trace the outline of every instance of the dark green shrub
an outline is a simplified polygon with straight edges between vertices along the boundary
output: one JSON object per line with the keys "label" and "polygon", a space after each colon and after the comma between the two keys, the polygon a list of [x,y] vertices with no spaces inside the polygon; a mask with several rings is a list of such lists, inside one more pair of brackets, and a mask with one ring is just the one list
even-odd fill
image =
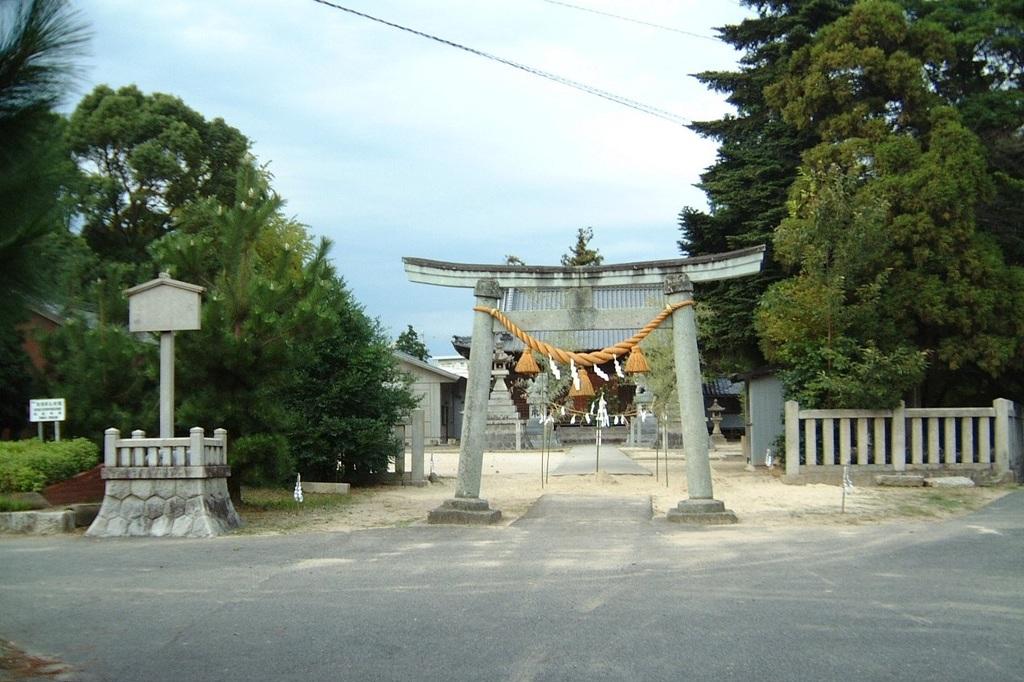
{"label": "dark green shrub", "polygon": [[41,442],[36,439],[0,443],[0,492],[38,492],[46,485],[67,479],[96,465],[99,461],[99,448],[86,438],[57,442]]}
{"label": "dark green shrub", "polygon": [[241,437],[231,444],[228,454],[228,462],[232,469],[232,478],[242,485],[249,486],[269,486],[280,485],[295,476],[295,462],[290,453],[287,439],[281,435],[264,433]]}

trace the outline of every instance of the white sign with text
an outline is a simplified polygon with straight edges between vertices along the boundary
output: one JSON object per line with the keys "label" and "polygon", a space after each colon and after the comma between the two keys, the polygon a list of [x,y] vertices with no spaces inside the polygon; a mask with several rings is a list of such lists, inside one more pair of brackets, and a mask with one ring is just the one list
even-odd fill
{"label": "white sign with text", "polygon": [[65,398],[58,398],[56,399],[42,399],[30,400],[30,414],[29,418],[30,422],[48,422],[63,421],[66,419]]}

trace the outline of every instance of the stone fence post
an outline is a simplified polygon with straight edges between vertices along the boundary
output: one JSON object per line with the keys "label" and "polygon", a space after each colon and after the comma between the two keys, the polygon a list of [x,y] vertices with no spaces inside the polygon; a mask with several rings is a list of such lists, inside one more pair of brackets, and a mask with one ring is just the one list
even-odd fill
{"label": "stone fence post", "polygon": [[995,445],[995,468],[998,474],[1004,474],[1009,470],[1010,452],[1010,422],[1009,417],[1012,406],[1011,401],[1002,398],[993,400],[993,407],[995,411],[994,427]]}
{"label": "stone fence post", "polygon": [[411,455],[412,459],[411,466],[412,467],[411,478],[414,483],[424,481],[424,450],[425,434],[424,411],[422,408],[416,408],[411,411]]}
{"label": "stone fence post", "polygon": [[203,427],[192,427],[190,430],[190,442],[187,466],[202,466],[206,464],[205,459],[205,436]]}
{"label": "stone fence post", "polygon": [[117,466],[117,449],[116,444],[120,437],[120,433],[119,429],[113,428],[108,428],[104,433],[104,465],[108,467],[113,467]]}
{"label": "stone fence post", "polygon": [[220,455],[218,459],[214,464],[225,465],[227,461],[227,430],[223,428],[217,428],[214,432],[215,438],[219,440],[221,444]]}
{"label": "stone fence post", "polygon": [[799,476],[800,466],[799,460],[800,452],[799,403],[791,400],[786,402],[784,407],[785,421],[784,431],[786,444],[786,476]]}
{"label": "stone fence post", "polygon": [[906,421],[905,404],[902,400],[892,411],[891,434],[891,460],[894,471],[901,472],[906,470]]}

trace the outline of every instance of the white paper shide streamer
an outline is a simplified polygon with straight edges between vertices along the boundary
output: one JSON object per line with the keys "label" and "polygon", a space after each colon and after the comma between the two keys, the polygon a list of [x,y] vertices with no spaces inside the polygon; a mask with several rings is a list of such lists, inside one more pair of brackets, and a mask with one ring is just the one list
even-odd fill
{"label": "white paper shide streamer", "polygon": [[297,478],[294,490],[294,497],[295,501],[301,503],[304,501],[301,480],[301,474],[297,474]]}
{"label": "white paper shide streamer", "polygon": [[550,370],[556,381],[561,380],[561,374],[560,370],[557,365],[553,360],[552,355],[548,355],[549,366]]}

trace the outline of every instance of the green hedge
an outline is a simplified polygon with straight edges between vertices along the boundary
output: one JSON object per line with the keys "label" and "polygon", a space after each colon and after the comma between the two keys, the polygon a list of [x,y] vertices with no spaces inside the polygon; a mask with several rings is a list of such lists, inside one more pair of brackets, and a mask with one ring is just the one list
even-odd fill
{"label": "green hedge", "polygon": [[80,438],[58,442],[41,442],[36,439],[18,441],[0,442],[0,492],[38,492],[46,485],[67,479],[96,465],[100,458],[98,447],[88,439]]}

